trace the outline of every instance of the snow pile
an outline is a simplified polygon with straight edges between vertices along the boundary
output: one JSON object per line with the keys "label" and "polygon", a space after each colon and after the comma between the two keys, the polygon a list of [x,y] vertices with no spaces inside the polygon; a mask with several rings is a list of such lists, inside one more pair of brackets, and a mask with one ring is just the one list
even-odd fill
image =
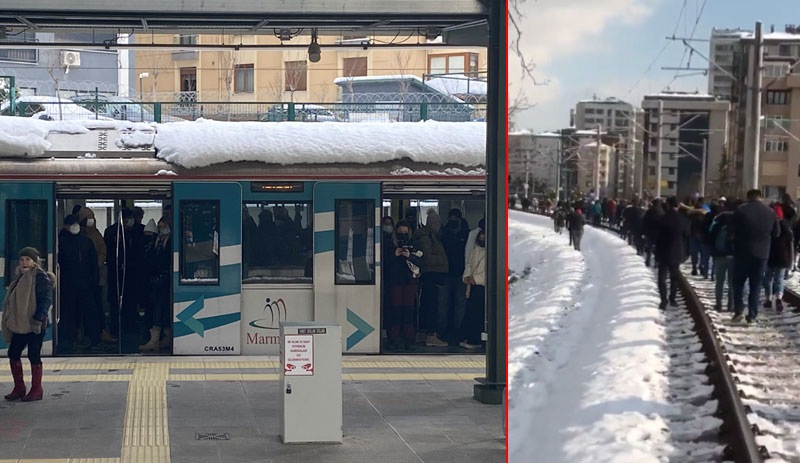
{"label": "snow pile", "polygon": [[171,170],[160,169],[155,175],[159,176],[166,175],[176,175],[178,174]]}
{"label": "snow pile", "polygon": [[430,171],[428,170],[418,171],[405,167],[392,170],[391,175],[397,175],[408,176],[412,175],[429,176],[486,176],[486,171],[481,168],[466,171],[458,168],[448,168],[443,171]]}
{"label": "snow pile", "polygon": [[586,227],[581,254],[571,250],[566,234],[555,235],[550,218],[510,211],[509,234],[509,257],[511,270],[518,274],[530,266],[530,276],[515,283],[509,290],[509,408],[510,462],[540,461],[549,463],[570,462],[666,461],[673,448],[669,443],[669,384],[665,373],[670,369],[665,335],[654,277],[633,250],[613,235]]}
{"label": "snow pile", "polygon": [[469,78],[464,75],[451,75],[449,76],[432,78],[425,83],[429,86],[440,92],[451,95],[456,94],[486,95],[488,89],[487,82],[472,78]]}
{"label": "snow pile", "polygon": [[273,164],[334,163],[349,163],[366,164],[408,158],[414,161],[441,164],[451,163],[466,166],[479,166],[485,162],[486,124],[482,123],[428,121],[412,123],[316,123],[294,122],[269,123],[255,122],[224,122],[199,119],[193,123],[180,123],[160,125],[154,140],[158,156],[168,162],[189,168],[206,166],[228,161],[253,161]]}

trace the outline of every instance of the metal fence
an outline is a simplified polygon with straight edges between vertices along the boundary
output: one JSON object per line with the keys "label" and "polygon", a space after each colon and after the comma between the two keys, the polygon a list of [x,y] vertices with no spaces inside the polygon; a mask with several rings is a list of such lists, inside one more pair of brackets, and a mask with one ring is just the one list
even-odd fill
{"label": "metal fence", "polygon": [[269,102],[203,102],[187,99],[171,102],[139,102],[115,97],[89,96],[84,98],[75,97],[75,101],[59,101],[54,97],[50,100],[18,98],[13,115],[8,105],[1,113],[5,115],[31,116],[36,114],[40,118],[58,120],[90,119],[103,117],[134,122],[172,122],[202,118],[223,121],[250,121],[273,122],[291,121],[310,122],[411,122],[430,120],[453,122],[484,121],[486,109],[486,103],[391,101],[317,103]]}

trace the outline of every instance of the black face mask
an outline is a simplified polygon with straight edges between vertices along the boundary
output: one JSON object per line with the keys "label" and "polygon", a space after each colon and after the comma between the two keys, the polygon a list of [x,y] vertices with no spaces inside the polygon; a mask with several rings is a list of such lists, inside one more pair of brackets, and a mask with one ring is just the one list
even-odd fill
{"label": "black face mask", "polygon": [[405,233],[399,233],[401,234],[397,234],[398,241],[402,243],[405,243],[409,238],[409,234]]}
{"label": "black face mask", "polygon": [[478,246],[481,247],[485,247],[485,240],[478,240],[477,243]]}
{"label": "black face mask", "polygon": [[449,227],[455,229],[459,228],[460,224],[460,220],[449,220]]}

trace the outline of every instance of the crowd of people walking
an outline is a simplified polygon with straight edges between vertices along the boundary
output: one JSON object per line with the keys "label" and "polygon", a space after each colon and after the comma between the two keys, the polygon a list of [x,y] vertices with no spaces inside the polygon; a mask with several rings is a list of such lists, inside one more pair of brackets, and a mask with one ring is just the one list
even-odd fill
{"label": "crowd of people walking", "polygon": [[579,251],[584,224],[603,225],[617,230],[643,257],[646,265],[656,267],[661,310],[678,305],[676,300],[682,264],[690,262],[692,275],[715,280],[715,309],[731,311],[734,323],[745,320],[749,323],[756,321],[761,306],[780,312],[784,311],[783,300],[784,282],[798,267],[797,251],[800,244],[800,215],[792,198],[787,194],[779,201],[766,201],[759,190],[750,190],[744,199],[728,200],[724,197],[714,199],[698,198],[679,201],[677,197],[647,201],[635,198],[631,201],[617,201],[610,199],[557,204],[550,212],[556,233],[560,233],[566,227],[571,245]]}

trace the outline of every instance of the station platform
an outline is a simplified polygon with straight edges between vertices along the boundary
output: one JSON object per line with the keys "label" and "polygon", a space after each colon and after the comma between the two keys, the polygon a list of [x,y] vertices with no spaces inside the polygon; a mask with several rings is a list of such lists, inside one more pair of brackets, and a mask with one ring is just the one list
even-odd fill
{"label": "station platform", "polygon": [[[279,364],[277,357],[149,357],[44,358],[44,400],[30,403],[3,401],[1,396],[11,392],[12,382],[7,359],[0,359],[0,463],[160,463],[347,462],[430,463],[504,462],[506,450],[500,405],[484,405],[472,398],[474,378],[484,376],[484,357],[476,355],[438,356],[343,356],[343,444],[283,445],[280,439]],[[23,358],[26,384],[30,388],[30,367]]]}

